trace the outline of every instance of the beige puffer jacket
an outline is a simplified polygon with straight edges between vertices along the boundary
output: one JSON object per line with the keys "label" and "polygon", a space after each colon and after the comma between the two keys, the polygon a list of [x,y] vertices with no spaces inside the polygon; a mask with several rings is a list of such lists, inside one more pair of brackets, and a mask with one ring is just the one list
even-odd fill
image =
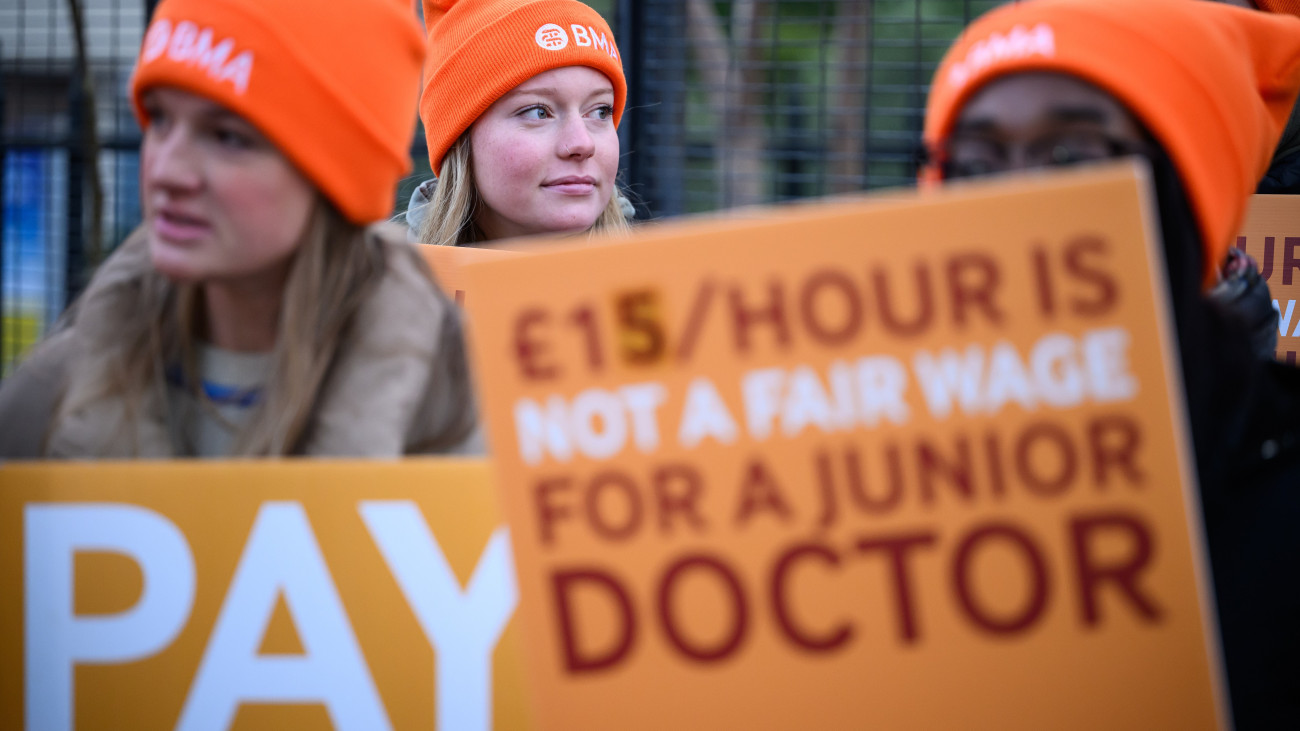
{"label": "beige puffer jacket", "polygon": [[[300,451],[304,455],[351,457],[392,457],[420,453],[472,453],[483,449],[473,409],[459,311],[437,288],[424,261],[399,231],[380,230],[388,270],[357,313],[335,356]],[[134,430],[126,429],[125,404],[109,398],[93,399],[56,420],[63,397],[90,382],[97,366],[97,353],[114,332],[97,303],[111,288],[141,277],[150,265],[144,236],[134,234],[102,265],[78,303],[51,336],[38,346],[12,375],[0,383],[0,458],[166,458],[178,456],[167,423],[165,393],[162,388],[133,406],[139,415]]]}

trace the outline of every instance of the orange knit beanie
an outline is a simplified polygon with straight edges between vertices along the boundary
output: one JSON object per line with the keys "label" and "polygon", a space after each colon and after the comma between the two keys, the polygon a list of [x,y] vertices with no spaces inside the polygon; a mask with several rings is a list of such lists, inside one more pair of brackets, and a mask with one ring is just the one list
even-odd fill
{"label": "orange knit beanie", "polygon": [[409,2],[388,0],[162,0],[147,31],[130,89],[141,126],[150,124],[141,102],[143,91],[156,86],[177,87],[210,99],[245,118],[267,136],[350,221],[363,225],[385,217],[392,211],[397,183],[410,169],[409,151],[423,50],[418,21]]}
{"label": "orange knit beanie", "polygon": [[[970,25],[948,51],[933,80],[925,119],[925,142],[934,149],[946,138],[966,101],[985,84],[997,77],[1028,71],[1055,71],[1079,77],[1112,95],[1138,117],[1172,158],[1189,196],[1205,243],[1203,269],[1207,285],[1211,283],[1241,222],[1249,197],[1266,170],[1300,89],[1300,20],[1216,3],[1185,0],[1032,0],[994,10]],[[939,172],[931,167],[923,176],[934,180]]]}
{"label": "orange knit beanie", "polygon": [[614,86],[614,125],[621,121],[627,91],[620,58],[611,29],[596,11],[575,0],[423,0],[425,25],[428,31],[428,50],[420,108],[433,172],[439,173],[443,158],[455,142],[495,101],[521,83],[542,72],[568,66],[588,66],[604,74]]}

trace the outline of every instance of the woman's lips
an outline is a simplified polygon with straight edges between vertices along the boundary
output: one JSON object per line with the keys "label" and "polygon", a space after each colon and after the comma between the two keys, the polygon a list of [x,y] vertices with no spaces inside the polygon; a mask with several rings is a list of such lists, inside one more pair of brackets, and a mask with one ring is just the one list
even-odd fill
{"label": "woman's lips", "polygon": [[173,210],[162,209],[155,214],[152,221],[153,232],[160,238],[171,243],[182,244],[192,243],[207,235],[211,228],[207,221],[199,217]]}
{"label": "woman's lips", "polygon": [[595,191],[597,181],[593,177],[577,176],[571,176],[545,182],[542,187],[561,194],[576,196],[588,195]]}

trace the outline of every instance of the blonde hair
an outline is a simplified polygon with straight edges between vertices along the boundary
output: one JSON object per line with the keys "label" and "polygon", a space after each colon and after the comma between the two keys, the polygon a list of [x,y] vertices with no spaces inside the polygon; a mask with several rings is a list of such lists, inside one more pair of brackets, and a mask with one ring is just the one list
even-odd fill
{"label": "blonde hair", "polygon": [[[301,453],[316,403],[356,312],[381,279],[386,269],[386,251],[375,231],[352,224],[327,200],[319,196],[305,225],[286,280],[269,378],[253,414],[237,435],[231,456],[277,456]],[[122,251],[104,265],[103,280],[68,312],[67,321],[87,319],[94,365],[91,378],[65,395],[53,424],[90,402],[109,400],[122,406],[127,435],[136,435],[135,424],[152,415],[141,413],[147,403],[163,410],[167,423],[174,423],[178,415],[167,412],[166,394],[168,369],[179,367],[186,385],[207,409],[213,409],[199,387],[196,341],[202,318],[203,297],[199,284],[171,282],[148,264],[148,245],[142,228],[121,245]],[[462,383],[449,385],[448,392],[465,399],[464,410],[469,410],[468,376]],[[173,444],[173,451],[182,454],[192,451],[192,445]],[[121,436],[104,434],[105,446]],[[468,433],[472,423],[456,429]],[[139,455],[139,443],[128,450]]]}
{"label": "blonde hair", "polygon": [[[236,442],[235,451],[240,454],[279,455],[294,453],[305,434],[309,419],[334,357],[354,314],[379,281],[386,268],[384,249],[375,234],[346,220],[332,204],[319,197],[314,213],[310,216],[285,285],[277,341],[273,350],[271,375],[257,410]],[[181,362],[194,363],[192,348]]]}
{"label": "blonde hair", "polygon": [[[483,203],[473,176],[471,147],[468,132],[460,137],[443,158],[442,170],[417,232],[418,240],[426,245],[458,246],[484,242],[487,238],[475,223],[475,216]],[[604,233],[625,233],[631,229],[623,209],[622,194],[616,187],[607,204],[588,231],[588,235]]]}

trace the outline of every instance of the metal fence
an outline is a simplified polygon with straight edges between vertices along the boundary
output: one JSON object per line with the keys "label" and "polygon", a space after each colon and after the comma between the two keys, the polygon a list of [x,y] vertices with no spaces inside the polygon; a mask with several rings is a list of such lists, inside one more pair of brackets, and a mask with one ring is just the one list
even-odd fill
{"label": "metal fence", "polygon": [[620,40],[628,66],[632,110],[627,117],[626,181],[653,215],[671,215],[912,183],[928,82],[944,50],[969,20],[1000,3],[993,0],[659,0],[629,0],[619,4]]}
{"label": "metal fence", "polygon": [[[623,144],[622,177],[646,218],[912,183],[927,82],[945,47],[969,20],[1000,2],[988,0],[592,0],[615,29],[629,79],[629,107],[620,132]],[[2,374],[49,328],[82,287],[99,259],[139,221],[138,132],[125,91],[147,17],[156,0],[0,0],[0,361]],[[412,185],[429,174],[422,137],[411,146],[416,171],[399,192],[396,207],[401,210]]]}
{"label": "metal fence", "polygon": [[[145,5],[137,0],[0,0],[0,189],[3,193],[0,220],[0,361],[6,370],[18,355],[47,330],[86,279],[105,242],[118,240],[140,219],[137,183],[139,134],[123,92],[144,25]],[[81,23],[72,22],[75,10]]]}

